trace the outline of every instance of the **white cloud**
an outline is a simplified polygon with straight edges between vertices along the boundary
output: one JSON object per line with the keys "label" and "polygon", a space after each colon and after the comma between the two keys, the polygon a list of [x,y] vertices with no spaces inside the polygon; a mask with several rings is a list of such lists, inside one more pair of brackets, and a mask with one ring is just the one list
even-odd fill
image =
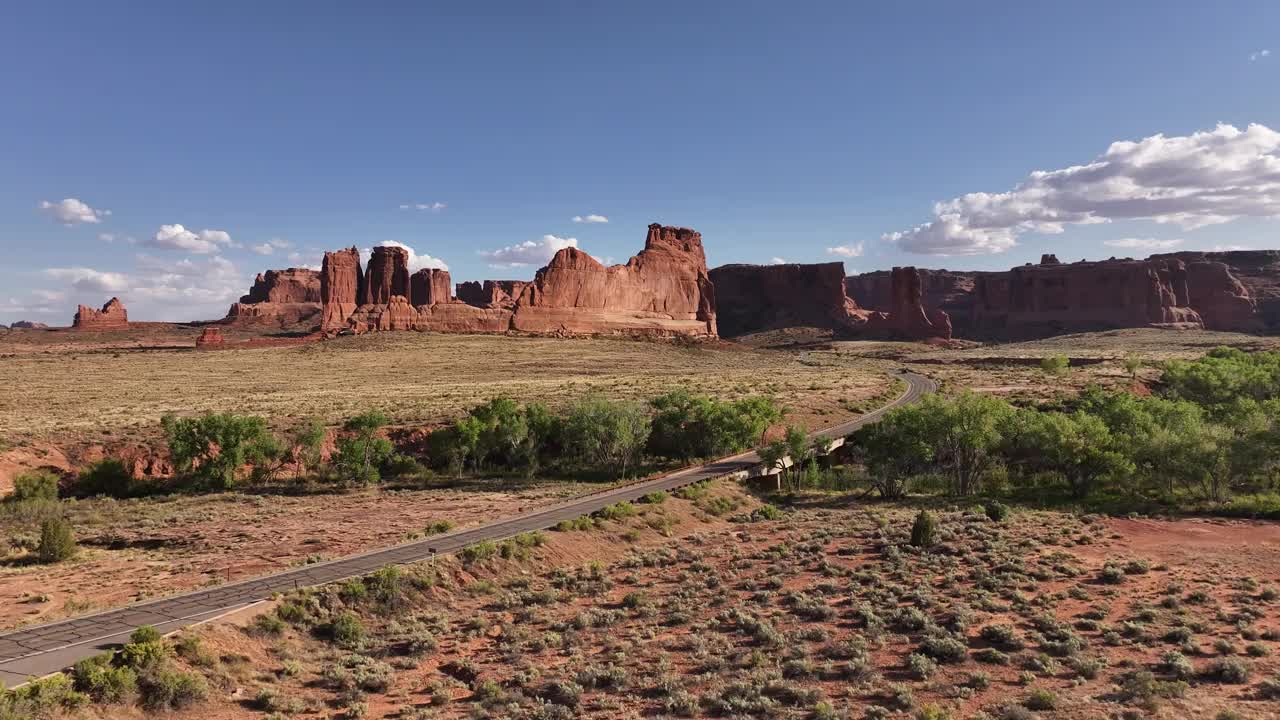
{"label": "white cloud", "polygon": [[1132,249],[1152,250],[1171,249],[1183,243],[1182,239],[1127,238],[1126,238],[1107,240],[1103,244],[1110,247]]}
{"label": "white cloud", "polygon": [[190,313],[188,306],[221,309],[221,305],[235,301],[243,292],[248,283],[232,261],[216,255],[200,261],[185,259],[171,263],[147,256],[138,256],[138,270],[133,281],[133,286],[128,294],[129,298],[144,303],[153,302],[178,303],[177,307]]}
{"label": "white cloud", "polygon": [[88,293],[119,293],[129,289],[129,280],[126,275],[114,272],[102,272],[91,268],[81,267],[45,269],[44,274],[56,280],[64,281],[77,291]]}
{"label": "white cloud", "polygon": [[289,241],[278,238],[273,238],[259,245],[255,245],[250,247],[253,252],[260,255],[271,255],[277,250],[289,249],[292,245]]}
{"label": "white cloud", "polygon": [[399,205],[399,209],[404,210],[413,210],[439,212],[448,207],[447,203],[441,202],[433,202],[429,203],[408,203]]}
{"label": "white cloud", "polygon": [[1261,50],[1250,53],[1249,60],[1252,62],[1268,57],[1272,54],[1270,49],[1263,49]]}
{"label": "white cloud", "polygon": [[604,223],[608,223],[609,221],[607,217],[599,214],[590,214],[583,216],[579,215],[572,218],[572,222],[577,223],[585,223],[589,224]]}
{"label": "white cloud", "polygon": [[788,264],[787,260],[783,258],[774,256],[770,260],[770,264],[777,265]]}
{"label": "white cloud", "polygon": [[832,255],[849,258],[862,256],[864,249],[864,243],[860,242],[855,245],[845,245],[826,248],[826,253]]}
{"label": "white cloud", "polygon": [[1192,229],[1229,222],[1242,217],[1280,217],[1280,133],[1260,124],[1250,124],[1244,131],[1222,123],[1213,130],[1184,136],[1155,135],[1139,141],[1114,142],[1103,155],[1086,164],[1048,171],[1035,171],[1011,191],[1000,193],[972,193],[934,205],[934,220],[908,230],[886,234],[881,238],[909,252],[943,255],[970,255],[1002,252],[1016,246],[1018,236],[1025,232],[1062,233],[1066,225],[1141,219]]}
{"label": "white cloud", "polygon": [[479,254],[490,261],[490,266],[496,268],[509,268],[524,267],[533,265],[540,266],[546,265],[559,250],[570,247],[578,247],[577,238],[563,238],[548,234],[536,241],[532,240],[491,251],[480,251]]}
{"label": "white cloud", "polygon": [[188,230],[180,223],[170,225],[162,225],[152,238],[143,242],[145,246],[169,250],[181,250],[201,254],[211,254],[219,252],[225,247],[237,247],[228,232],[221,230],[202,230],[198,233]]}
{"label": "white cloud", "polygon": [[65,225],[70,226],[91,223],[100,223],[102,218],[111,214],[111,210],[97,210],[80,200],[73,198],[67,198],[58,202],[42,201],[39,205],[39,209],[46,212]]}
{"label": "white cloud", "polygon": [[[412,247],[397,241],[382,241],[377,246],[399,247],[403,248],[408,252],[409,272],[412,273],[425,268],[448,270],[448,265],[442,260],[429,255],[419,255]],[[360,249],[362,264],[366,265],[372,253],[370,248]]]}

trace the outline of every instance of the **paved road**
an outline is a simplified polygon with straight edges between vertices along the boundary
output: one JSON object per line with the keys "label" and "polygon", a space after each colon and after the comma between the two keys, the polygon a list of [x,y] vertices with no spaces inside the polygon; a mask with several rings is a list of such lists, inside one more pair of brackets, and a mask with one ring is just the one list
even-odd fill
{"label": "paved road", "polygon": [[[480,526],[323,563],[303,566],[260,578],[241,581],[0,635],[0,680],[10,686],[65,668],[77,661],[123,642],[136,627],[150,624],[165,633],[242,608],[277,593],[366,574],[387,565],[409,563],[452,552],[479,541],[503,539],[526,531],[547,529],[561,521],[599,510],[607,504],[636,499],[655,490],[673,490],[696,482],[750,470],[761,462],[755,452],[748,452],[652,479],[577,497],[563,503]],[[902,373],[908,387],[905,393],[883,408],[814,434],[831,439],[847,436],[860,427],[874,421],[890,409],[911,403],[937,388],[931,380],[915,374]]]}

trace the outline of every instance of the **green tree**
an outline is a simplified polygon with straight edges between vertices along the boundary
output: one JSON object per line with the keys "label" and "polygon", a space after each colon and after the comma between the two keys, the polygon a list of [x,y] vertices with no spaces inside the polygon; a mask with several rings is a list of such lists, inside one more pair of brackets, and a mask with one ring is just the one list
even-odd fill
{"label": "green tree", "polygon": [[494,461],[506,466],[512,466],[521,455],[520,451],[528,438],[528,426],[525,414],[517,402],[509,398],[499,397],[473,409],[469,414],[478,421],[480,428],[475,451],[477,467],[483,467],[487,462]]}
{"label": "green tree", "polygon": [[1013,413],[1012,408],[1000,399],[966,391],[954,398],[948,399],[933,395],[926,397],[919,405],[920,410],[926,417],[925,426],[936,461],[951,478],[953,493],[963,496],[975,493],[980,478],[996,461],[996,453],[1007,431],[1007,423]]}
{"label": "green tree", "polygon": [[899,499],[907,493],[911,479],[925,473],[932,467],[936,457],[930,418],[918,404],[894,409],[885,414],[880,421],[863,426],[853,435],[853,441],[862,453],[872,484],[884,499]]}
{"label": "green tree", "polygon": [[380,480],[380,467],[392,454],[393,448],[389,440],[379,434],[389,420],[381,411],[372,410],[348,419],[342,427],[346,435],[338,440],[334,463],[341,478],[349,484],[374,484]]}
{"label": "green tree", "polygon": [[593,396],[581,400],[573,406],[564,424],[565,440],[571,452],[580,462],[598,465],[620,465],[620,476],[625,478],[628,466],[637,458],[648,440],[651,428],[651,419],[645,407],[637,403],[623,402],[611,402],[599,396]]}
{"label": "green tree", "polygon": [[327,429],[321,421],[312,419],[303,422],[294,428],[289,435],[289,441],[292,448],[291,457],[294,467],[294,482],[299,484],[309,471],[313,472],[321,465],[324,442],[327,436]]}
{"label": "green tree", "polygon": [[79,473],[73,487],[76,494],[87,496],[103,495],[118,498],[130,497],[136,490],[134,479],[131,471],[120,459],[106,458],[90,464]]}
{"label": "green tree", "polygon": [[180,474],[188,476],[213,489],[224,490],[234,486],[238,470],[246,464],[256,464],[272,461],[279,450],[279,443],[270,432],[264,419],[257,416],[243,416],[231,414],[207,414],[201,417],[183,418],[169,415],[162,418],[162,425],[176,470]]}
{"label": "green tree", "polygon": [[1134,464],[1125,454],[1113,448],[1110,430],[1100,418],[1086,413],[1044,412],[1029,410],[1020,413],[1016,423],[1020,428],[1015,440],[1023,463],[1033,469],[1058,472],[1067,480],[1074,497],[1083,498],[1089,494],[1098,478],[1123,476],[1134,471]]}

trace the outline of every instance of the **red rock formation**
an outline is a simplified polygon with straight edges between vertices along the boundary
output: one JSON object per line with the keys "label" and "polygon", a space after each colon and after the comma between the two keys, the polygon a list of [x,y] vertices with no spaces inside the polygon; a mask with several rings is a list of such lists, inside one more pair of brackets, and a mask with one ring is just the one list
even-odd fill
{"label": "red rock formation", "polygon": [[321,296],[323,308],[321,323],[321,330],[328,332],[346,329],[348,320],[358,307],[363,278],[358,248],[353,247],[345,250],[325,253],[320,277],[321,281]]}
{"label": "red rock formation", "polygon": [[461,282],[457,286],[457,299],[463,302],[480,307],[510,307],[514,305],[528,282],[511,280],[486,280],[482,283],[474,281]]}
{"label": "red rock formation", "polygon": [[388,304],[393,296],[410,297],[410,289],[408,263],[408,252],[405,248],[394,246],[378,246],[373,249],[365,274],[365,283],[359,297],[361,305]]}
{"label": "red rock formation", "polygon": [[[956,335],[963,336],[967,334],[972,304],[972,294],[977,276],[984,273],[939,270],[917,269],[922,282],[923,294],[922,302],[927,313],[942,311],[946,313],[950,322],[954,324]],[[875,271],[847,277],[846,290],[859,307],[866,310],[889,312],[893,308],[892,271]]]}
{"label": "red rock formation", "polygon": [[126,309],[118,298],[114,297],[99,310],[88,306],[80,305],[74,319],[73,328],[83,330],[110,330],[127,329],[129,325]]}
{"label": "red rock formation", "polygon": [[410,294],[409,299],[412,305],[418,306],[452,302],[452,284],[449,272],[445,270],[424,268],[413,274],[410,280]]}
{"label": "red rock formation", "polygon": [[[1217,330],[1256,331],[1259,324],[1272,332],[1280,328],[1280,250],[1247,250],[1245,251],[1193,252],[1189,251],[1151,256],[1150,260],[1165,259],[1182,260],[1188,264],[1189,284],[1193,305],[1199,311],[1202,303],[1207,306],[1203,310],[1206,327]],[[1223,263],[1232,277],[1228,280],[1212,278],[1216,270],[1199,269],[1193,272],[1192,265],[1202,262]],[[1247,304],[1235,285],[1238,281],[1254,308],[1255,316],[1250,317],[1245,308]]]}
{"label": "red rock formation", "polygon": [[389,304],[363,305],[348,318],[347,327],[356,332],[408,330],[459,333],[501,333],[510,330],[512,311],[499,308],[482,308],[459,302],[453,302],[414,306],[401,296],[393,296]]}
{"label": "red rock formation", "polygon": [[847,331],[862,322],[857,305],[845,292],[843,262],[816,264],[793,264],[759,265],[735,264],[716,267],[709,272],[715,291],[718,329],[723,336],[734,337],[764,330],[792,327],[811,327]]}
{"label": "red rock formation", "polygon": [[210,326],[206,326],[202,331],[195,344],[197,348],[219,347],[225,344],[225,339],[220,328]]}
{"label": "red rock formation", "polygon": [[1231,272],[1228,266],[1221,262],[1192,262],[1187,265],[1187,285],[1190,305],[1198,311],[1206,329],[1243,332],[1261,331],[1264,327],[1256,302],[1242,283]]}
{"label": "red rock formation", "polygon": [[917,340],[934,339],[950,339],[952,331],[951,322],[947,313],[939,309],[926,311],[923,300],[923,282],[921,272],[913,267],[894,267],[891,273],[891,286],[892,300],[888,312],[874,312],[868,317],[866,331],[870,334]]}
{"label": "red rock formation", "polygon": [[44,323],[29,321],[18,321],[10,325],[10,329],[18,330],[19,329],[46,329],[50,326]]}
{"label": "red rock formation", "polygon": [[321,289],[320,272],[304,268],[290,268],[282,270],[269,270],[256,276],[255,281],[248,294],[241,297],[239,303],[244,304],[275,303],[321,303]]}
{"label": "red rock formation", "polygon": [[624,264],[607,268],[579,248],[562,248],[523,290],[516,304],[513,327],[524,332],[585,334],[610,333],[716,336],[715,300],[713,286],[707,270],[700,234],[692,229],[649,225],[645,249]]}
{"label": "red rock formation", "polygon": [[1180,261],[1110,261],[1021,266],[1008,272],[979,275],[975,286],[972,325],[980,334],[1007,337],[1022,337],[1115,328],[1142,327],[1203,327],[1201,316],[1190,307],[1186,265]]}

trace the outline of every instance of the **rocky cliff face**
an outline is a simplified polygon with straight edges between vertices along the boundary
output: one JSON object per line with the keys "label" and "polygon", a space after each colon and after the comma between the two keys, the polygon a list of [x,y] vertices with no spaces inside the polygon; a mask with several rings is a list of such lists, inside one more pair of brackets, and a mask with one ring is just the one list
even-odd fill
{"label": "rocky cliff face", "polygon": [[[1273,332],[1280,331],[1280,250],[1247,250],[1215,252],[1183,252],[1155,255],[1149,259],[1176,259],[1187,263],[1189,275],[1189,290],[1193,298],[1193,306],[1202,311],[1207,328],[1223,330],[1256,331],[1260,328]],[[1200,263],[1216,263],[1224,265],[1231,278],[1225,280],[1219,276],[1220,270],[1193,266]]]}
{"label": "rocky cliff face", "polygon": [[225,343],[225,338],[220,328],[210,326],[203,328],[201,333],[197,338],[195,344],[197,348],[209,348],[222,347]]}
{"label": "rocky cliff face", "polygon": [[868,334],[911,340],[951,339],[953,330],[948,313],[937,308],[927,309],[924,303],[924,282],[921,271],[913,267],[894,267],[890,274],[890,302],[888,311],[875,311],[868,316],[866,330]]}
{"label": "rocky cliff face", "polygon": [[319,272],[303,268],[290,268],[282,270],[271,270],[258,274],[249,292],[230,308],[225,320],[232,323],[275,323],[287,325],[298,323],[314,323],[321,310],[321,281]]}
{"label": "rocky cliff face", "polygon": [[408,298],[410,294],[410,286],[408,264],[408,252],[404,248],[392,246],[381,246],[373,248],[364,277],[364,285],[360,295],[360,304],[365,305],[388,304],[393,296],[398,296]]}
{"label": "rocky cliff face", "polygon": [[348,249],[325,253],[320,277],[322,308],[321,329],[325,331],[336,331],[346,328],[348,320],[358,307],[360,295],[364,280],[358,248],[352,247]]}
{"label": "rocky cliff face", "polygon": [[9,326],[12,330],[26,329],[46,329],[50,326],[44,323],[29,321],[18,321]]}
{"label": "rocky cliff face", "polygon": [[709,336],[717,335],[715,295],[706,264],[700,233],[690,229],[651,224],[644,249],[625,264],[606,267],[578,248],[562,248],[523,290],[516,303],[513,328],[524,332],[584,334],[609,333]]}
{"label": "rocky cliff face", "polygon": [[717,311],[716,320],[721,336],[732,337],[765,330],[791,327],[814,327],[846,332],[861,322],[857,305],[845,292],[843,262],[817,264],[794,264],[760,265],[734,264],[717,267],[708,272],[714,286]]}
{"label": "rocky cliff face", "polygon": [[526,281],[506,280],[486,280],[482,282],[470,281],[457,284],[456,298],[463,302],[480,307],[512,307],[523,291],[524,287],[530,283]]}
{"label": "rocky cliff face", "polygon": [[970,324],[978,336],[1027,337],[1105,329],[1139,327],[1203,327],[1203,319],[1191,306],[1186,265],[1178,260],[1111,260],[1099,262],[1054,263],[1016,267],[1007,273],[988,273],[976,277]]}
{"label": "rocky cliff face", "polygon": [[413,274],[410,279],[410,295],[408,299],[412,305],[418,306],[452,302],[452,282],[448,271],[439,269],[428,269],[424,268]]}
{"label": "rocky cliff face", "polygon": [[[977,277],[987,273],[941,270],[917,269],[922,288],[922,305],[928,313],[939,311],[947,313],[957,336],[967,336],[972,305],[972,297]],[[875,271],[851,276],[846,279],[846,291],[860,308],[873,311],[890,312],[894,308],[893,271]]]}
{"label": "rocky cliff face", "polygon": [[118,298],[113,297],[99,310],[88,306],[80,305],[74,318],[73,328],[83,330],[110,330],[127,329],[129,325],[126,308]]}

